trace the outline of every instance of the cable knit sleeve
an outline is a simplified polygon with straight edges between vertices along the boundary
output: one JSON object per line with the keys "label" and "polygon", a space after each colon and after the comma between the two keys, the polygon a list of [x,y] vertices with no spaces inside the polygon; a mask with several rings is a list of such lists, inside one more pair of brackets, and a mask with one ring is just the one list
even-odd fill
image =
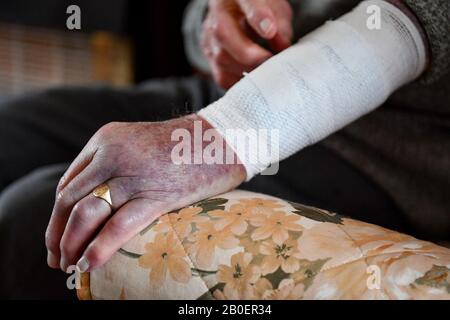
{"label": "cable knit sleeve", "polygon": [[431,51],[431,64],[428,70],[422,77],[422,81],[426,83],[434,82],[450,71],[450,0],[435,0],[431,1],[425,0],[403,0],[403,2],[411,8],[421,23],[427,35]]}
{"label": "cable knit sleeve", "polygon": [[184,45],[187,58],[192,66],[202,72],[207,73],[210,71],[208,63],[200,47],[200,39],[202,26],[207,10],[208,0],[192,0],[187,7],[185,11],[182,28],[184,39]]}

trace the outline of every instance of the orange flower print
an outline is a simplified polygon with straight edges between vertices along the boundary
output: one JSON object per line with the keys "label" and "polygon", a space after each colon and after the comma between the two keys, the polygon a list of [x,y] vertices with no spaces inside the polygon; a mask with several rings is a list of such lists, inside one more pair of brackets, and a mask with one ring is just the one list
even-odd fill
{"label": "orange flower print", "polygon": [[225,283],[223,294],[226,299],[250,299],[254,298],[254,285],[260,276],[260,272],[258,267],[254,265],[251,265],[252,255],[246,251],[234,254],[231,258],[231,262],[230,266],[226,265],[220,265],[217,274],[217,280],[221,283]]}
{"label": "orange flower print", "polygon": [[272,284],[267,278],[261,277],[260,277],[253,286],[255,291],[255,298],[259,300],[263,299],[263,295],[269,290],[272,290],[273,288]]}
{"label": "orange flower print", "polygon": [[242,235],[247,229],[248,225],[247,220],[251,218],[254,215],[247,208],[239,204],[233,204],[229,210],[214,210],[208,213],[208,215],[215,218],[219,218],[219,220],[214,222],[217,229],[222,229],[228,226],[232,232],[237,235]]}
{"label": "orange flower print", "polygon": [[254,226],[259,227],[252,232],[251,238],[254,240],[263,240],[272,237],[274,242],[280,245],[287,240],[289,236],[288,231],[300,231],[303,229],[300,225],[296,223],[301,218],[296,215],[288,215],[283,212],[279,211],[272,211],[269,215],[260,214],[252,218],[250,222]]}
{"label": "orange flower print", "polygon": [[154,231],[159,232],[166,232],[174,230],[178,236],[182,239],[192,232],[192,223],[198,223],[203,222],[208,220],[208,218],[203,216],[198,215],[203,209],[200,207],[188,207],[182,209],[177,213],[173,212],[165,215],[161,217],[159,222],[153,229]]}
{"label": "orange flower print", "polygon": [[258,255],[260,253],[260,249],[261,243],[262,242],[254,241],[250,238],[246,236],[245,237],[241,237],[240,240],[239,245],[244,248],[244,251],[247,252],[251,253],[254,256]]}
{"label": "orange flower print", "polygon": [[191,270],[189,265],[186,260],[186,255],[184,249],[174,233],[172,231],[166,235],[161,233],[157,234],[153,242],[145,244],[145,248],[146,252],[138,259],[139,267],[151,269],[149,276],[150,284],[155,287],[161,287],[161,286],[166,278],[167,271],[173,279],[178,282],[187,283],[191,278]]}
{"label": "orange flower print", "polygon": [[274,209],[283,207],[284,206],[277,201],[278,200],[274,200],[259,198],[251,198],[249,199],[243,199],[239,200],[239,204],[240,204],[248,208],[252,213],[257,214],[262,214],[272,210],[269,209]]}
{"label": "orange flower print", "polygon": [[296,285],[292,279],[284,279],[279,283],[278,289],[268,290],[263,294],[263,299],[268,300],[298,300],[303,298],[304,290],[304,285],[300,283]]}
{"label": "orange flower print", "polygon": [[286,273],[292,273],[296,271],[300,268],[300,264],[298,259],[299,253],[297,245],[297,241],[290,239],[280,244],[278,244],[273,241],[269,240],[262,243],[260,249],[260,253],[265,256],[262,262],[261,269],[263,275],[269,274],[274,272],[280,267]]}
{"label": "orange flower print", "polygon": [[231,249],[237,247],[239,243],[239,241],[233,234],[229,228],[219,229],[216,228],[213,222],[210,221],[197,224],[198,230],[190,235],[187,239],[193,244],[187,244],[188,252],[196,262],[199,268],[208,268],[211,264],[213,260],[216,247],[224,249]]}

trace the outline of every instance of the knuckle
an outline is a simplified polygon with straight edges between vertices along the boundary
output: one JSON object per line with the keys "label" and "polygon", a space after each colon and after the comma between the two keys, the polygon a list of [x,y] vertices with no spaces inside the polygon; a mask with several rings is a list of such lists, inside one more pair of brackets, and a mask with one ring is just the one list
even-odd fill
{"label": "knuckle", "polygon": [[64,211],[60,209],[65,208],[69,205],[71,200],[69,191],[68,193],[66,189],[64,189],[62,190],[57,191],[55,203],[55,208],[59,209],[54,211],[55,214],[58,215]]}
{"label": "knuckle", "polygon": [[127,220],[123,218],[117,217],[114,218],[116,219],[111,219],[109,223],[109,228],[112,234],[115,235],[119,236],[124,234],[127,232],[128,226]]}
{"label": "knuckle", "polygon": [[107,129],[113,129],[121,125],[121,124],[122,123],[118,122],[112,121],[114,122],[110,122],[104,125],[103,127]]}
{"label": "knuckle", "polygon": [[226,25],[219,20],[212,28],[213,28],[213,33],[216,38],[219,42],[224,42],[228,40],[229,38],[229,33],[227,29]]}
{"label": "knuckle", "polygon": [[253,21],[258,23],[265,18],[272,15],[272,10],[269,8],[265,6],[258,6],[251,11],[251,16],[250,14],[249,19],[253,20]]}
{"label": "knuckle", "polygon": [[56,189],[56,196],[58,196],[58,194],[62,191],[63,187],[65,184],[67,177],[66,172],[61,178],[58,183]]}
{"label": "knuckle", "polygon": [[56,241],[54,239],[47,231],[46,238],[46,240],[45,241],[47,249],[54,254],[58,252],[59,250],[59,243]]}
{"label": "knuckle", "polygon": [[60,206],[64,200],[65,192],[63,190],[62,186],[58,186],[56,190],[55,196],[55,200],[54,207],[56,208]]}
{"label": "knuckle", "polygon": [[98,133],[102,136],[116,130],[120,127],[121,123],[119,122],[111,122],[104,125],[99,129]]}
{"label": "knuckle", "polygon": [[85,204],[81,203],[77,203],[74,207],[72,213],[73,217],[73,221],[77,226],[87,224],[90,219],[92,215],[91,213],[92,211],[90,207]]}
{"label": "knuckle", "polygon": [[62,256],[66,257],[70,257],[72,253],[72,251],[70,247],[70,243],[64,240],[62,240],[60,244],[59,249],[61,253]]}
{"label": "knuckle", "polygon": [[87,258],[91,266],[92,265],[98,265],[102,258],[101,249],[94,245],[90,245],[85,255],[86,255]]}

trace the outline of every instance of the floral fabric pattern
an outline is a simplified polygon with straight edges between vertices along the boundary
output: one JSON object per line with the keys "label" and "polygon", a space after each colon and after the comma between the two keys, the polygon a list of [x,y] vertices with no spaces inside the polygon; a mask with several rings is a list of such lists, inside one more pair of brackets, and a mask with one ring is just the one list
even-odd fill
{"label": "floral fabric pattern", "polygon": [[400,233],[362,222],[346,218],[334,213],[251,192],[236,190],[164,215],[147,227],[124,247],[103,267],[92,272],[88,280],[89,294],[81,295],[95,299],[450,299],[450,250]]}

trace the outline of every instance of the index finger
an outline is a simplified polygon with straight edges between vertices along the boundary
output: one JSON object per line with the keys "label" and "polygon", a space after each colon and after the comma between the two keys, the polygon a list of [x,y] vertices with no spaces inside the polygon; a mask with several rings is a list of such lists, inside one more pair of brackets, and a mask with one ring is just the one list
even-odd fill
{"label": "index finger", "polygon": [[[45,238],[46,245],[48,252],[48,265],[53,268],[58,268],[60,265],[60,241],[65,229],[66,224],[73,206],[90,192],[97,186],[102,183],[107,179],[107,173],[99,168],[98,164],[93,160],[85,166],[85,162],[78,162],[68,170],[71,178],[63,189],[58,188],[55,203],[49,223],[46,231]],[[73,172],[77,172],[76,176]]]}

